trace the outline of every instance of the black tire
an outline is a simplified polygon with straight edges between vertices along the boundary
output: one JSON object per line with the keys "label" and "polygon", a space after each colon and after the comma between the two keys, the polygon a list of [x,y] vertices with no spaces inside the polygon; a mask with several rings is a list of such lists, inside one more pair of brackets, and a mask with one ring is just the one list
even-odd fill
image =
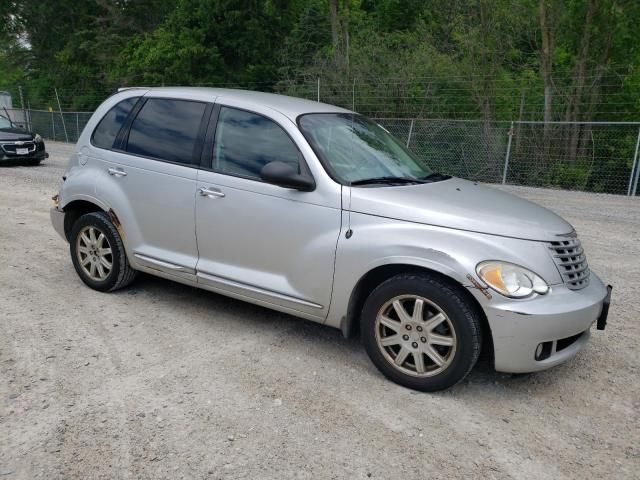
{"label": "black tire", "polygon": [[[73,225],[70,236],[70,252],[73,264],[77,273],[84,283],[93,289],[104,292],[110,292],[127,286],[135,279],[137,272],[129,264],[121,237],[106,212],[93,212],[80,216]],[[80,264],[80,259],[78,253],[78,237],[85,227],[92,227],[105,235],[111,249],[111,261],[112,267],[107,276],[101,281],[93,280]]]}
{"label": "black tire", "polygon": [[28,160],[28,164],[34,166],[39,166],[42,160],[40,159],[34,159],[29,161]]}
{"label": "black tire", "polygon": [[[420,391],[431,392],[446,389],[461,381],[475,365],[481,350],[482,340],[482,329],[479,314],[455,285],[434,275],[422,274],[399,274],[380,284],[370,295],[365,302],[360,321],[361,337],[368,355],[376,367],[389,379],[403,386]],[[384,308],[390,308],[389,302],[393,299],[404,295],[420,297],[432,303],[422,302],[429,309],[440,309],[448,319],[442,328],[452,337],[450,341],[456,347],[434,347],[446,351],[448,366],[438,367],[434,362],[432,366],[433,372],[432,376],[422,376],[418,374],[416,358],[413,352],[399,368],[392,359],[394,353],[390,348],[398,349],[397,358],[400,354],[401,345],[386,348],[377,342],[382,336],[377,329],[386,328],[378,325],[376,319]],[[405,372],[413,366],[408,362],[413,361],[415,371],[413,375]],[[424,335],[414,332],[401,330],[405,334]],[[419,353],[427,363],[431,359]],[[419,344],[411,342],[411,346]],[[443,369],[438,374],[439,367]],[[407,297],[410,302],[412,297]],[[427,342],[424,338],[420,340]]]}

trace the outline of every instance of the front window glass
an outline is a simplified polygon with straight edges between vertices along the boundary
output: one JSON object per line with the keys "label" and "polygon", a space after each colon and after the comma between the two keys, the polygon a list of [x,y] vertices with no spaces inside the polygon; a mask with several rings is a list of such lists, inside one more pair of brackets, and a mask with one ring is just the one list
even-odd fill
{"label": "front window glass", "polygon": [[11,128],[11,122],[6,118],[2,116],[0,116],[0,128]]}
{"label": "front window glass", "polygon": [[274,161],[280,161],[291,165],[295,170],[300,171],[298,150],[291,139],[280,126],[273,121],[261,115],[228,107],[221,107],[216,132],[214,146],[213,169],[220,172],[233,175],[259,179],[262,168],[267,164]]}
{"label": "front window glass", "polygon": [[382,127],[365,117],[356,114],[342,113],[332,113],[328,114],[307,114],[300,117],[299,124],[302,132],[326,165],[338,180],[345,184],[363,181],[374,178],[396,178],[421,180],[433,173],[429,167],[410,152],[394,137]]}

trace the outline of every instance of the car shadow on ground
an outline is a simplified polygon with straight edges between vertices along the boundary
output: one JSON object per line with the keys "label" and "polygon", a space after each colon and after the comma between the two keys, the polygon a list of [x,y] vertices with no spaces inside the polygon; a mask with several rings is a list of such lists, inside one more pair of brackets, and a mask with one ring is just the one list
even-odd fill
{"label": "car shadow on ground", "polygon": [[[327,359],[342,356],[352,357],[354,364],[362,373],[379,379],[384,377],[368,359],[358,333],[348,339],[344,338],[340,330],[331,327],[205,290],[181,284],[161,278],[141,273],[136,281],[128,288],[114,293],[118,295],[148,295],[171,303],[180,309],[191,310],[191,318],[201,320],[216,329],[215,313],[237,316],[240,321],[233,328],[245,328],[249,331],[257,329],[276,329],[281,332],[285,331],[290,340],[299,344],[308,343],[325,350]],[[434,394],[451,394],[464,397],[477,394],[478,389],[487,390],[501,388],[501,392],[510,391],[529,394],[542,393],[546,390],[557,388],[571,373],[570,362],[556,367],[549,371],[519,374],[497,373],[494,368],[492,354],[483,352],[474,368],[462,382],[444,392],[438,392]],[[211,312],[215,315],[205,315],[200,312]]]}
{"label": "car shadow on ground", "polygon": [[32,160],[4,160],[0,162],[0,167],[18,167],[22,166],[37,167],[42,166],[41,161],[36,162]]}

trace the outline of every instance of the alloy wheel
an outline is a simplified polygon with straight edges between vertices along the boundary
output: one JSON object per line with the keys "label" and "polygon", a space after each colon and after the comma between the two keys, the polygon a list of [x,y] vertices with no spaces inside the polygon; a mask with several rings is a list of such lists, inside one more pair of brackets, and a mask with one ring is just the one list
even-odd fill
{"label": "alloy wheel", "polygon": [[104,233],[94,226],[85,226],[79,233],[77,237],[76,251],[79,264],[83,271],[91,280],[100,282],[106,280],[113,268],[113,255],[111,246]]}
{"label": "alloy wheel", "polygon": [[384,304],[376,317],[375,330],[377,344],[386,359],[393,367],[402,372],[417,377],[429,377],[441,373],[451,365],[455,356],[457,339],[455,330],[451,321],[444,311],[434,303],[423,297],[415,295],[402,295],[393,298]]}

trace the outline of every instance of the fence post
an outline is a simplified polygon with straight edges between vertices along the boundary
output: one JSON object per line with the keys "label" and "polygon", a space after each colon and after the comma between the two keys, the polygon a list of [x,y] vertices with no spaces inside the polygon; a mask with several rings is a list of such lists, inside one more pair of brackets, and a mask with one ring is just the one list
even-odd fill
{"label": "fence post", "polygon": [[76,112],[76,143],[78,140],[80,135],[79,128],[79,114],[80,113]]}
{"label": "fence post", "polygon": [[512,120],[508,134],[508,140],[507,149],[505,157],[502,180],[503,186],[506,182],[507,175],[510,156],[511,146],[514,126],[514,122]]}
{"label": "fence post", "polygon": [[320,77],[318,77],[317,80],[317,101],[319,104],[320,100]]}
{"label": "fence post", "polygon": [[356,80],[354,76],[352,87],[352,111],[355,111],[355,90]]}
{"label": "fence post", "polygon": [[409,131],[406,144],[406,147],[409,148],[411,137],[414,126],[415,119],[412,119],[411,122]]}
{"label": "fence post", "polygon": [[52,133],[52,137],[55,142],[56,140],[55,129],[55,125],[53,109],[51,109],[51,117]]}
{"label": "fence post", "polygon": [[69,141],[66,126],[63,114],[61,107],[60,100],[58,95],[57,88],[54,88],[55,92],[59,109],[61,119],[65,136],[65,139],[68,144]]}
{"label": "fence post", "polygon": [[640,170],[638,167],[638,156],[640,144],[640,128],[638,134],[634,155],[630,177],[629,182],[627,195],[629,196],[633,195],[635,197],[638,180],[638,173]]}
{"label": "fence post", "polygon": [[18,86],[20,102],[23,116],[23,125],[27,127],[28,129],[28,125],[26,121],[26,114],[25,105],[22,87]]}

